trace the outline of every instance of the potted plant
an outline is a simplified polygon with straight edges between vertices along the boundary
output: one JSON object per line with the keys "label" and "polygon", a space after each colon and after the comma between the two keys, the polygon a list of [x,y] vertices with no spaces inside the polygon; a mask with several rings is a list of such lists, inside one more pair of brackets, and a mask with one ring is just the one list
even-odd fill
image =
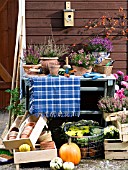
{"label": "potted plant", "polygon": [[24,56],[22,60],[23,60],[23,67],[25,72],[29,74],[30,72],[30,68],[37,68],[41,67],[41,64],[39,64],[40,53],[40,49],[39,46],[34,44],[35,45],[30,44],[26,46],[28,47],[27,48],[23,50],[23,52]]}
{"label": "potted plant", "polygon": [[119,129],[117,129],[114,125],[110,125],[104,128],[104,138],[107,139],[119,139]]}
{"label": "potted plant", "polygon": [[34,45],[30,44],[31,45],[27,45],[27,48],[23,50],[24,58],[23,56],[23,61],[27,64],[32,64],[33,65],[34,64],[35,65],[39,63],[40,51],[40,49],[38,45]]}
{"label": "potted plant", "polygon": [[112,50],[113,46],[112,48],[112,43],[109,39],[105,37],[106,38],[102,38],[97,36],[97,37],[94,38],[90,40],[90,42],[88,44],[88,49],[94,56],[98,58],[100,57],[104,58],[110,56],[110,54],[109,54]]}
{"label": "potted plant", "polygon": [[108,97],[102,97],[98,102],[98,106],[99,110],[103,112],[104,119],[107,121],[109,121],[116,120],[117,118],[118,113],[119,111],[123,111],[123,107],[124,108],[128,109],[128,99],[127,97],[123,98],[120,99],[119,97],[115,98],[116,97],[112,97],[106,96]]}
{"label": "potted plant", "polygon": [[57,45],[54,40],[52,36],[52,38],[48,37],[50,38],[46,41],[46,39],[43,45],[42,43],[40,46],[40,51],[41,55],[40,58],[40,62],[45,70],[46,72],[48,69],[49,62],[50,63],[52,63],[52,65],[59,65],[59,61],[58,60],[63,56],[68,53],[68,47],[63,44],[64,45]]}
{"label": "potted plant", "polygon": [[75,72],[76,77],[77,76],[81,76],[85,73],[87,72],[91,72],[92,70],[92,68],[94,65],[96,58],[90,53],[87,54],[85,50],[83,48],[81,49],[76,52],[72,51],[70,55],[70,57],[73,69],[78,71]]}

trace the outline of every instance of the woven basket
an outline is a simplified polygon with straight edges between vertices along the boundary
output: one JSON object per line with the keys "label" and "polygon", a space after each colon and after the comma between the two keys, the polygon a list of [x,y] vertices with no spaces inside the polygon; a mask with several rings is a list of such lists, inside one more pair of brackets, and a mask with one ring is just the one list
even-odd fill
{"label": "woven basket", "polygon": [[113,66],[105,66],[95,65],[95,67],[93,68],[95,72],[101,73],[106,75],[109,76],[111,75]]}

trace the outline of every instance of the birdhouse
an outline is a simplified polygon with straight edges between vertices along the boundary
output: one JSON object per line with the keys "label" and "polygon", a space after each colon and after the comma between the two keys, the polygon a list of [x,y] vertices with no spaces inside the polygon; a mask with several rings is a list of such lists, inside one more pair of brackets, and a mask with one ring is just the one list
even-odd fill
{"label": "birdhouse", "polygon": [[70,2],[66,2],[66,9],[64,9],[64,26],[67,26],[65,27],[70,26],[74,26],[74,13],[75,9],[71,9],[71,3]]}

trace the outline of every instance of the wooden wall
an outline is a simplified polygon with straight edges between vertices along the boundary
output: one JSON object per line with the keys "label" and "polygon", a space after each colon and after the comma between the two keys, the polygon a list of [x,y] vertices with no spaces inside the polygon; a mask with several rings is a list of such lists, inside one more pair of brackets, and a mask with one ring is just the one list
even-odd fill
{"label": "wooden wall", "polygon": [[5,92],[5,90],[11,88],[11,80],[13,69],[13,62],[15,43],[16,31],[17,21],[18,5],[18,1],[16,0],[1,0],[0,3],[0,109],[2,109],[6,107],[9,103],[9,98],[10,98],[9,94]]}
{"label": "wooden wall", "polygon": [[[85,31],[84,25],[85,27],[86,23],[91,19],[96,19],[102,17],[103,15],[107,15],[114,16],[115,13],[117,13],[119,8],[122,7],[127,15],[128,11],[128,4],[127,0],[78,0],[70,0],[72,9],[75,9],[75,26],[73,27],[65,28],[63,24],[63,9],[65,9],[65,2],[67,1],[61,0],[26,0],[26,25],[27,43],[43,43],[45,38],[48,36],[51,36],[51,29],[54,36],[54,38],[57,44],[74,44],[82,42],[86,42],[86,40],[90,38],[92,34],[92,31],[98,32],[100,28],[95,28],[95,30]],[[127,65],[128,61],[127,48],[127,43],[126,41],[114,40],[113,43],[114,49],[113,47],[113,51],[111,54],[112,59],[115,60],[113,72],[116,72],[117,70],[121,70],[126,73],[127,73]]]}

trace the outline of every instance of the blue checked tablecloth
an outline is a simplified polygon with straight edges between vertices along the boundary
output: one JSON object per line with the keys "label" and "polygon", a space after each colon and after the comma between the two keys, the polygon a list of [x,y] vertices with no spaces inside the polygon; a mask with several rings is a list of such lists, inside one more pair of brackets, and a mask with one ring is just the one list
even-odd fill
{"label": "blue checked tablecloth", "polygon": [[30,78],[30,107],[29,111],[31,114],[35,114],[37,115],[41,113],[43,116],[50,117],[66,117],[79,116],[80,114],[80,77],[73,76],[68,78],[66,77],[61,76],[57,77],[34,77]]}

